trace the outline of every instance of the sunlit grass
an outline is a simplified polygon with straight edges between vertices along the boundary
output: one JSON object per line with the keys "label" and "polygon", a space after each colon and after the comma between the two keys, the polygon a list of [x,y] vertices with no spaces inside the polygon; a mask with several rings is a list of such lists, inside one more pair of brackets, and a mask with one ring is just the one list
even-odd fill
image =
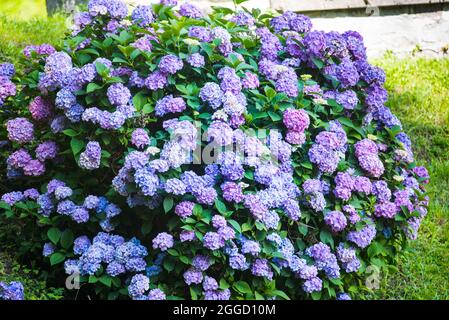
{"label": "sunlit grass", "polygon": [[418,240],[411,243],[409,250],[399,264],[399,273],[385,275],[383,285],[376,296],[383,299],[449,299],[449,147],[449,58],[438,59],[414,58],[399,59],[392,56],[388,56],[375,62],[386,70],[387,76],[386,86],[389,92],[389,99],[388,104],[401,120],[413,142],[415,154],[419,162],[428,168],[431,176],[428,192],[430,199],[430,205],[429,212],[420,229]]}
{"label": "sunlit grass", "polygon": [[36,17],[46,17],[47,14],[46,9],[46,0],[0,0],[0,13],[7,16],[17,19],[27,20]]}
{"label": "sunlit grass", "polygon": [[0,15],[0,62],[8,61],[16,63],[18,60],[24,47],[30,44],[38,44],[47,43],[55,45],[60,42],[67,28],[67,18],[61,16],[57,16],[49,18],[34,18],[30,20],[21,20],[17,21],[13,18]]}

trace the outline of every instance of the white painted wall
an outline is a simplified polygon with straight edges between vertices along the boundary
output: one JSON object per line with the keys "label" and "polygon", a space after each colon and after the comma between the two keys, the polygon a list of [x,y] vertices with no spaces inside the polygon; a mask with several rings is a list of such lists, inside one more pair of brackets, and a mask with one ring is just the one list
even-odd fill
{"label": "white painted wall", "polygon": [[[386,16],[352,17],[320,18],[313,18],[314,29],[328,31],[333,30],[343,32],[349,30],[356,30],[364,36],[369,58],[380,57],[386,50],[390,50],[399,55],[410,53],[418,46],[422,48],[425,55],[441,55],[441,48],[449,46],[449,10],[429,13],[392,15]],[[308,9],[313,1],[315,6],[320,2],[330,2],[346,3],[348,7],[357,5],[362,0],[250,0],[244,3],[244,7],[251,8],[256,7],[266,11],[271,8],[296,9],[301,8]],[[189,0],[206,11],[210,11],[210,6],[220,6],[233,7],[233,2],[228,0]],[[132,5],[156,3],[160,0],[124,0]],[[415,2],[418,0],[400,0],[404,2]]]}

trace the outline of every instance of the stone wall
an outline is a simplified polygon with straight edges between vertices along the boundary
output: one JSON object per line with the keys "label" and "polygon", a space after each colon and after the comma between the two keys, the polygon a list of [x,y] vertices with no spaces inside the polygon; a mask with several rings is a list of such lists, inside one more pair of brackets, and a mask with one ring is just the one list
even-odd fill
{"label": "stone wall", "polygon": [[[388,50],[400,55],[415,52],[420,48],[420,54],[429,55],[443,55],[449,47],[449,0],[250,0],[242,4],[248,8],[259,8],[263,10],[291,10],[303,12],[311,16],[315,29],[327,31],[333,30],[342,32],[348,30],[356,30],[364,36],[369,57],[373,58],[381,56]],[[211,6],[220,6],[233,7],[233,2],[228,0],[189,0],[206,11],[210,10]],[[143,3],[159,2],[159,0],[126,0],[132,5]]]}

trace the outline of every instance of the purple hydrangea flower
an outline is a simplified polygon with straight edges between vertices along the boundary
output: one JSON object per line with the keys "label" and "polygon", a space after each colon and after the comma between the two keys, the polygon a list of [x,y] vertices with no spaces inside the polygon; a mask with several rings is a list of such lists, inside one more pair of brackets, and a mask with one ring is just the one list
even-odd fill
{"label": "purple hydrangea flower", "polygon": [[56,248],[55,247],[52,243],[45,243],[43,249],[43,253],[42,253],[44,257],[48,257],[53,254]]}
{"label": "purple hydrangea flower", "polygon": [[150,290],[148,294],[148,300],[166,300],[166,296],[164,292],[158,288],[157,288]]}
{"label": "purple hydrangea flower", "polygon": [[189,37],[196,38],[203,42],[210,42],[212,39],[211,31],[208,28],[199,26],[191,26],[188,31],[188,35]]}
{"label": "purple hydrangea flower", "polygon": [[174,55],[167,55],[162,57],[159,63],[159,69],[162,73],[171,74],[175,74],[175,73],[183,68],[183,63],[181,59]]}
{"label": "purple hydrangea flower", "polygon": [[222,238],[218,233],[214,232],[208,232],[204,235],[203,240],[203,246],[208,249],[213,250],[217,250],[224,246],[224,242]]}
{"label": "purple hydrangea flower", "polygon": [[175,208],[175,213],[182,218],[185,218],[191,216],[193,213],[193,209],[195,205],[195,203],[188,201],[182,201],[184,202],[180,202]]}
{"label": "purple hydrangea flower", "polygon": [[369,245],[376,235],[376,228],[373,222],[369,221],[367,225],[360,230],[358,231],[352,231],[348,233],[347,238],[348,241],[352,242],[362,249],[368,246]]}
{"label": "purple hydrangea flower", "polygon": [[131,143],[135,146],[140,149],[150,144],[150,139],[147,133],[144,129],[140,128],[138,128],[134,130],[131,137]]}
{"label": "purple hydrangea flower", "polygon": [[240,26],[246,26],[250,27],[254,25],[255,24],[255,20],[253,16],[249,13],[244,11],[238,11],[230,20]]}
{"label": "purple hydrangea flower", "polygon": [[213,109],[216,109],[220,107],[223,101],[223,93],[221,90],[219,85],[215,83],[211,82],[207,82],[200,91],[200,95],[199,95],[201,99],[202,100],[209,103]]}
{"label": "purple hydrangea flower", "polygon": [[163,98],[162,99],[157,101],[155,108],[155,112],[156,116],[161,117],[169,113],[176,113],[181,112],[186,109],[186,104],[184,100],[180,97],[178,97],[174,98],[173,95],[168,95]]}
{"label": "purple hydrangea flower", "polygon": [[193,53],[187,58],[187,62],[193,67],[199,68],[204,66],[205,64],[205,60],[203,56],[201,54],[197,53]]}
{"label": "purple hydrangea flower", "polygon": [[33,118],[34,119],[40,121],[46,120],[51,117],[52,113],[53,107],[52,103],[47,99],[42,98],[41,96],[37,96],[30,104],[28,108]]}
{"label": "purple hydrangea flower", "polygon": [[163,89],[167,84],[168,83],[167,74],[157,70],[149,75],[144,81],[144,84],[148,89],[153,90]]}
{"label": "purple hydrangea flower", "polygon": [[101,156],[101,148],[98,142],[94,141],[90,141],[87,145],[85,151],[80,154],[79,162],[79,166],[84,169],[89,170],[93,170],[99,168],[100,164]]}
{"label": "purple hydrangea flower", "polygon": [[263,277],[268,279],[271,280],[273,276],[273,273],[270,266],[269,267],[268,260],[266,259],[256,259],[253,263],[251,268],[251,272],[254,276]]}
{"label": "purple hydrangea flower", "polygon": [[356,85],[359,80],[359,75],[356,67],[350,60],[346,59],[341,64],[337,66],[336,72],[336,76],[339,81],[340,81],[342,86],[345,88],[351,87]]}
{"label": "purple hydrangea flower", "polygon": [[132,278],[130,283],[128,287],[128,291],[131,297],[137,297],[144,294],[149,288],[150,281],[149,278],[144,275],[140,274],[135,274]]}
{"label": "purple hydrangea flower", "polygon": [[226,201],[239,203],[243,200],[244,196],[241,188],[237,183],[231,182],[228,181],[221,185],[221,188],[223,192],[223,197]]}
{"label": "purple hydrangea flower", "polygon": [[38,145],[35,152],[36,152],[36,156],[39,161],[44,162],[45,160],[54,159],[56,156],[58,152],[58,148],[55,142],[53,141],[47,141]]}
{"label": "purple hydrangea flower", "polygon": [[17,281],[13,281],[8,284],[4,282],[0,282],[0,299],[3,300],[24,300],[24,289],[23,284]]}
{"label": "purple hydrangea flower", "polygon": [[310,120],[308,115],[304,110],[300,109],[301,110],[289,108],[284,111],[283,116],[283,122],[287,129],[293,131],[300,132],[304,132],[307,127],[309,126],[310,122]]}
{"label": "purple hydrangea flower", "polygon": [[34,138],[34,125],[25,118],[19,118],[15,118],[7,121],[6,126],[7,131],[9,140],[23,144],[29,142],[31,142]]}
{"label": "purple hydrangea flower", "polygon": [[190,3],[184,3],[180,6],[179,13],[180,15],[186,17],[188,17],[194,19],[198,19],[203,17],[203,15],[200,9],[196,6]]}
{"label": "purple hydrangea flower", "polygon": [[174,243],[174,241],[173,236],[165,232],[161,232],[163,233],[160,233],[154,238],[152,242],[154,250],[155,249],[160,249],[161,251],[165,251],[170,248],[173,247]]}
{"label": "purple hydrangea flower", "polygon": [[128,88],[127,88],[121,83],[117,83],[110,86],[107,91],[107,96],[111,104],[116,106],[123,105],[127,104],[131,98],[131,94]]}
{"label": "purple hydrangea flower", "polygon": [[155,21],[151,6],[147,5],[138,5],[133,11],[131,17],[133,22],[143,27],[149,26],[149,25]]}
{"label": "purple hydrangea flower", "polygon": [[195,269],[202,271],[206,271],[212,264],[212,262],[210,258],[206,256],[202,255],[196,255],[192,260],[192,264]]}

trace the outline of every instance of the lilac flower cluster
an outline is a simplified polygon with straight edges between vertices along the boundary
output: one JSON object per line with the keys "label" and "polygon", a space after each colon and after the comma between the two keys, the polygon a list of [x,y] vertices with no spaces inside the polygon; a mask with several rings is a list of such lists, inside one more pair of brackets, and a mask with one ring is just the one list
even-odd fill
{"label": "lilac flower cluster", "polygon": [[322,181],[315,179],[307,179],[303,184],[303,188],[306,202],[311,209],[316,212],[322,212],[326,206],[326,200],[324,196],[324,190]]}
{"label": "lilac flower cluster", "polygon": [[90,141],[87,145],[85,151],[80,154],[79,161],[79,166],[84,169],[89,170],[93,170],[99,168],[100,164],[101,156],[101,148],[98,142],[94,141]]}
{"label": "lilac flower cluster", "polygon": [[44,162],[47,160],[52,160],[56,158],[58,152],[58,148],[57,144],[53,141],[44,141],[37,146],[35,150],[36,158],[38,159],[33,159],[31,155],[23,148],[19,149],[8,156],[7,161],[7,167],[9,171],[15,170],[19,173],[28,176],[42,176],[45,172],[45,167]]}
{"label": "lilac flower cluster", "polygon": [[3,107],[2,106],[8,97],[14,96],[16,93],[16,86],[11,80],[12,77],[15,73],[15,69],[13,65],[8,63],[3,63],[5,64],[0,64],[0,107]]}
{"label": "lilac flower cluster", "polygon": [[377,178],[381,176],[384,172],[384,166],[378,155],[378,148],[376,144],[371,140],[367,139],[363,139],[354,145],[355,150],[355,154],[359,162],[359,164],[362,168],[364,170],[370,175]]}
{"label": "lilac flower cluster", "polygon": [[102,267],[105,269],[107,274],[114,277],[128,272],[133,273],[144,271],[146,267],[146,263],[144,259],[147,255],[147,249],[142,245],[138,239],[133,238],[126,242],[124,238],[120,236],[102,232],[100,232],[91,241],[87,236],[82,236],[75,239],[74,244],[74,255],[80,256],[75,259],[65,260],[64,267],[67,274],[72,274],[76,271],[82,275],[93,275]]}
{"label": "lilac flower cluster", "polygon": [[311,162],[317,165],[320,171],[326,173],[333,173],[336,169],[341,159],[345,157],[347,138],[345,133],[338,121],[330,121],[329,131],[322,131],[315,137],[315,142],[309,150],[308,155]]}
{"label": "lilac flower cluster", "polygon": [[288,130],[286,137],[286,141],[292,144],[296,145],[300,145],[304,143],[306,139],[304,131],[308,128],[310,124],[310,120],[308,114],[302,109],[298,110],[289,108],[289,109],[285,110],[283,114],[283,122]]}
{"label": "lilac flower cluster", "polygon": [[17,281],[13,281],[9,283],[10,284],[0,281],[0,300],[24,300],[24,288],[22,283]]}
{"label": "lilac flower cluster", "polygon": [[[166,296],[164,292],[160,289],[156,288],[149,290],[150,286],[150,280],[147,276],[140,274],[136,274],[131,278],[130,283],[128,287],[128,291],[130,296],[133,300],[165,300]],[[147,290],[149,292],[146,294]]]}

